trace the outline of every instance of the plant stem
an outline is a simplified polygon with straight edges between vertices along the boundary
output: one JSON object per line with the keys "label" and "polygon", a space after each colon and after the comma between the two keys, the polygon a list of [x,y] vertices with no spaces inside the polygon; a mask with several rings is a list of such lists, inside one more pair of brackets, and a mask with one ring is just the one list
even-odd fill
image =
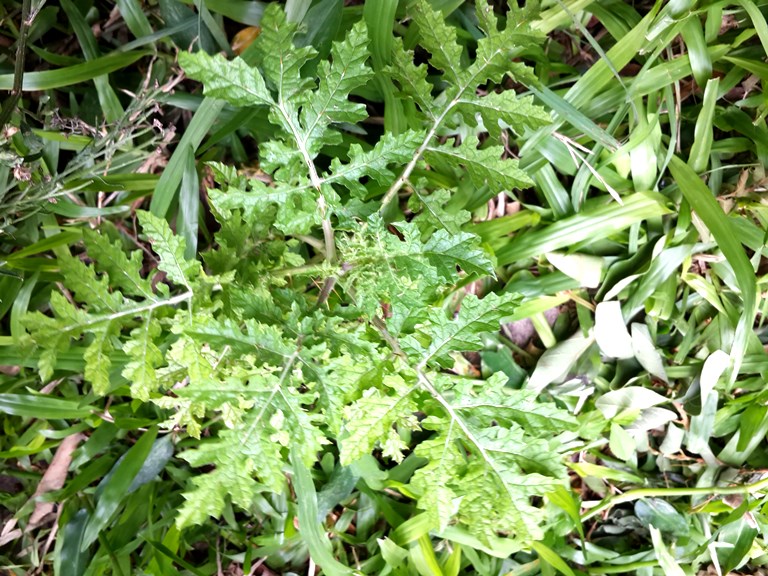
{"label": "plant stem", "polygon": [[600,566],[588,568],[587,569],[588,574],[614,574],[629,573],[641,568],[650,567],[655,567],[659,565],[657,561],[640,561],[621,565],[605,566]]}
{"label": "plant stem", "polygon": [[459,101],[457,96],[446,108],[439,117],[435,119],[432,126],[426,135],[422,143],[411,160],[406,166],[395,182],[390,186],[382,200],[380,211],[384,210],[397,194],[403,185],[409,178],[414,169],[431,142],[442,122],[449,113]]}
{"label": "plant stem", "polygon": [[15,63],[13,87],[10,94],[10,98],[6,101],[0,113],[0,130],[9,121],[21,95],[23,88],[23,81],[26,50],[26,41],[28,33],[35,15],[31,10],[31,4],[32,0],[23,0],[21,19]]}
{"label": "plant stem", "polygon": [[647,497],[703,496],[714,495],[718,496],[740,494],[745,495],[768,488],[768,476],[755,483],[741,486],[681,488],[643,488],[631,490],[616,496],[612,496],[602,500],[600,504],[581,515],[582,523],[594,517],[616,505]]}

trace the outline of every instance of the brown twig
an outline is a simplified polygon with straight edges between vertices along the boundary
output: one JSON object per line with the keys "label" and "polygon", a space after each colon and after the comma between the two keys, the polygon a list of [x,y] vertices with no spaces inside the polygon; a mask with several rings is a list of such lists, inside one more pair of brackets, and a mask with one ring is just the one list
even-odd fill
{"label": "brown twig", "polygon": [[36,11],[33,13],[31,9],[32,0],[23,0],[22,8],[21,23],[17,45],[14,74],[14,80],[9,99],[5,103],[0,112],[0,129],[9,121],[22,93],[26,48],[26,44],[27,36],[33,20],[36,15]]}

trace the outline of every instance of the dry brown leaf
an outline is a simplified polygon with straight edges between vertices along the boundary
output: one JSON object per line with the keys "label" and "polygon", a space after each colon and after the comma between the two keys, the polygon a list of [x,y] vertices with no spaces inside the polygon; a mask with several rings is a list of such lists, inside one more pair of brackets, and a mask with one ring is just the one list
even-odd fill
{"label": "dry brown leaf", "polygon": [[[43,475],[32,497],[38,497],[48,492],[61,489],[65,482],[74,451],[85,436],[79,433],[66,437],[58,447],[54,456],[48,468]],[[27,526],[28,531],[41,523],[46,516],[54,511],[54,503],[48,502],[37,502]]]}

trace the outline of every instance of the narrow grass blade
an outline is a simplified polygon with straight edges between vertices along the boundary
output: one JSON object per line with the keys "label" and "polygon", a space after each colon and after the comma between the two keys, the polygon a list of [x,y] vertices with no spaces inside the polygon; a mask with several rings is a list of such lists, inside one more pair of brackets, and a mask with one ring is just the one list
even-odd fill
{"label": "narrow grass blade", "polygon": [[163,173],[152,197],[150,208],[152,214],[162,217],[166,215],[180,187],[188,161],[187,156],[197,149],[205,136],[216,121],[219,114],[225,105],[224,101],[209,98],[205,98],[194,115]]}
{"label": "narrow grass blade", "polygon": [[673,157],[670,163],[670,170],[684,196],[692,208],[705,224],[716,240],[720,249],[733,270],[740,290],[744,306],[738,323],[733,347],[730,355],[734,366],[730,378],[730,385],[734,382],[746,353],[748,341],[756,315],[756,307],[757,289],[755,273],[731,223],[707,187],[690,167],[677,157]]}
{"label": "narrow grass blade", "polygon": [[567,118],[569,124],[596,142],[601,144],[611,151],[614,151],[620,147],[620,143],[612,136],[603,129],[569,102],[546,87],[544,86],[538,88],[532,87],[531,92],[547,107],[553,110],[562,118]]}
{"label": "narrow grass blade", "polygon": [[542,12],[540,19],[533,23],[532,27],[537,30],[546,34],[561,26],[563,26],[571,22],[571,15],[583,11],[593,4],[594,0],[566,0]]}
{"label": "narrow grass blade", "polygon": [[196,576],[206,576],[206,573],[198,569],[193,565],[182,558],[172,551],[166,546],[160,542],[150,540],[146,540],[154,549],[165,557],[169,559],[174,563],[188,571]]}
{"label": "narrow grass blade", "polygon": [[140,48],[144,46],[155,44],[157,42],[164,39],[186,31],[197,26],[197,20],[195,17],[191,17],[175,25],[160,29],[148,35],[143,36],[118,47],[114,52],[126,52]]}
{"label": "narrow grass blade", "polygon": [[330,576],[348,576],[353,574],[352,570],[344,566],[333,557],[330,542],[322,531],[317,519],[318,513],[317,495],[310,471],[303,462],[295,447],[291,452],[291,460],[294,472],[293,483],[297,495],[299,524],[301,534],[309,549],[312,559],[322,568],[324,573]]}
{"label": "narrow grass blade", "polygon": [[148,20],[141,7],[139,0],[117,0],[116,3],[121,14],[132,34],[137,38],[152,34],[153,30]]}
{"label": "narrow grass blade", "polygon": [[[42,91],[60,88],[92,80],[97,77],[106,74],[128,67],[142,57],[149,53],[145,51],[134,51],[122,53],[115,53],[87,62],[59,69],[24,73],[22,91]],[[14,74],[0,74],[0,90],[12,90]]]}
{"label": "narrow grass blade", "polygon": [[[99,58],[100,54],[96,40],[90,27],[77,6],[70,0],[61,0],[61,4],[74,31],[87,62],[91,62]],[[114,90],[110,84],[108,74],[98,76],[93,79],[104,116],[108,122],[116,122],[123,116],[124,110]]]}
{"label": "narrow grass blade", "polygon": [[[620,70],[630,62],[635,57],[646,41],[645,35],[651,23],[655,17],[656,9],[655,7],[630,33],[606,53],[606,59],[601,59],[594,65],[569,89],[564,98],[568,102],[577,109],[581,109],[590,103],[614,78],[613,70]],[[523,160],[527,156],[538,157],[537,149],[543,140],[569,120],[558,115],[555,123],[538,131],[525,143],[520,152],[520,156]]]}
{"label": "narrow grass blade", "polygon": [[143,434],[139,439],[114,466],[107,478],[90,519],[85,529],[80,550],[84,550],[96,540],[109,523],[113,515],[117,510],[124,498],[128,495],[131,484],[143,465],[152,447],[157,434],[157,429],[153,428]]}
{"label": "narrow grass blade", "polygon": [[554,568],[559,572],[567,576],[576,576],[575,573],[555,551],[540,542],[533,542],[532,547],[539,556],[541,560],[545,562]]}
{"label": "narrow grass blade", "polygon": [[77,402],[48,396],[25,394],[0,394],[0,412],[10,415],[43,419],[67,419],[84,418],[90,416],[95,409],[90,406],[82,406]]}
{"label": "narrow grass blade", "polygon": [[765,53],[768,53],[768,24],[761,10],[755,3],[750,0],[735,0],[735,4],[742,6],[749,16],[760,40]]}
{"label": "narrow grass blade", "polygon": [[499,265],[507,265],[546,253],[572,247],[576,244],[590,240],[598,240],[609,236],[645,219],[661,216],[669,212],[664,203],[664,198],[658,194],[642,192],[624,198],[624,205],[602,203],[595,205],[587,205],[581,213],[564,219],[543,228],[517,236],[506,246],[500,249],[496,254]]}
{"label": "narrow grass blade", "polygon": [[559,220],[573,213],[573,208],[568,193],[558,178],[556,173],[551,164],[545,163],[540,170],[535,173],[533,177],[545,199],[547,203],[554,213],[555,219]]}
{"label": "narrow grass blade", "polygon": [[725,56],[723,59],[753,74],[765,81],[768,77],[768,64],[755,60],[733,56]]}
{"label": "narrow grass blade", "polygon": [[61,535],[61,547],[59,553],[55,559],[55,563],[58,569],[54,571],[56,576],[82,576],[85,572],[90,560],[90,553],[80,550],[85,528],[90,517],[86,509],[80,509],[69,520],[64,526]]}
{"label": "narrow grass blade", "polygon": [[709,53],[704,35],[704,31],[699,16],[692,15],[685,20],[681,30],[681,34],[686,46],[690,62],[691,70],[695,79],[697,84],[701,87],[705,86],[707,82],[712,76],[712,60]]}
{"label": "narrow grass blade", "polygon": [[707,82],[704,94],[701,110],[697,119],[694,132],[694,142],[689,155],[688,164],[694,172],[700,173],[706,170],[709,163],[709,157],[711,152],[713,140],[713,121],[719,85],[719,78],[712,78]]}
{"label": "narrow grass blade", "polygon": [[213,12],[218,13],[237,22],[250,26],[258,26],[261,20],[265,7],[265,3],[254,0],[205,0],[205,5]]}
{"label": "narrow grass blade", "polygon": [[410,548],[409,553],[411,561],[421,576],[445,576],[435,556],[431,541],[428,535],[424,535],[418,539],[418,544]]}
{"label": "narrow grass blade", "polygon": [[198,217],[200,204],[199,193],[199,181],[194,154],[190,148],[186,156],[186,160],[180,188],[178,215],[176,221],[177,233],[183,236],[186,244],[184,256],[188,259],[193,259],[197,251],[198,235]]}
{"label": "narrow grass blade", "polygon": [[83,206],[67,201],[59,201],[48,206],[48,210],[53,213],[70,218],[93,218],[101,216],[105,216],[125,214],[130,211],[130,207],[118,205],[114,206],[106,206],[101,208],[89,206]]}
{"label": "narrow grass blade", "polygon": [[[10,325],[10,332],[12,337],[18,339],[26,333],[21,321],[23,315],[27,313],[28,308],[31,297],[39,278],[39,273],[34,273],[25,280],[15,299],[11,308]],[[57,235],[50,238],[55,238]]]}

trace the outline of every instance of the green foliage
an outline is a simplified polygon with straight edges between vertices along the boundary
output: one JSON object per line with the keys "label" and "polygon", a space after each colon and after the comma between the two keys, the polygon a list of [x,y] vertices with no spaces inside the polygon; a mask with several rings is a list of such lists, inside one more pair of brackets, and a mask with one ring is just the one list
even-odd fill
{"label": "green foliage", "polygon": [[[478,59],[470,66],[457,66],[464,57],[453,28],[425,2],[415,2],[413,14],[434,67],[442,70],[446,91],[434,99],[422,76],[423,124],[364,145],[349,135],[347,128],[367,118],[365,107],[349,97],[369,81],[367,29],[361,21],[331,48],[330,58],[308,66],[317,55],[312,47],[295,48],[296,29],[276,3],[267,8],[255,47],[255,65],[198,52],[180,55],[187,76],[203,81],[205,94],[240,107],[266,107],[276,137],[260,144],[260,160],[271,179],[245,179],[225,165],[212,164],[220,188],[209,192],[220,227],[213,247],[202,255],[207,272],[198,260],[185,258],[185,242],[162,218],[139,211],[140,229],[154,252],[154,278],[145,277],[142,259],[94,232],[83,237],[84,254],[94,263],[63,253],[57,262],[72,299],[52,298],[51,316],[35,311],[24,322],[41,351],[41,377],[48,379],[59,355],[80,339],[85,345],[85,378],[100,395],[126,382],[134,399],[153,402],[167,413],[166,428],[184,430],[200,442],[180,454],[192,466],[213,468],[192,478],[176,523],[181,529],[222,514],[229,502],[247,511],[258,494],[283,492],[293,456],[311,468],[323,453],[337,451],[342,467],[356,466],[375,452],[383,464],[402,462],[409,451],[426,460],[409,484],[435,531],[462,524],[485,543],[501,533],[523,544],[540,535],[545,515],[530,502],[565,481],[558,435],[575,424],[567,413],[536,401],[525,392],[507,389],[498,376],[480,386],[444,375],[464,353],[482,348],[482,336],[498,331],[502,319],[514,314],[521,300],[516,294],[467,296],[456,307],[446,301],[459,282],[494,275],[494,261],[476,234],[459,230],[467,216],[445,217],[446,190],[419,190],[427,207],[414,221],[381,216],[380,197],[397,182],[406,183],[414,167],[424,161],[447,176],[466,169],[472,183],[496,193],[532,183],[514,160],[502,158],[502,127],[542,126],[548,115],[529,101],[507,95],[474,96],[481,83],[523,70],[509,62],[514,40],[531,40],[490,26]],[[462,116],[474,120],[476,114],[492,127],[492,141],[481,147],[476,137],[460,138]],[[128,359],[117,382],[111,380],[109,354],[120,348]],[[460,145],[436,144],[437,129],[456,132]],[[305,244],[305,236],[321,233],[322,245]],[[483,512],[489,499],[500,502],[493,515]],[[330,285],[318,293],[310,280]],[[351,369],[357,364],[371,367],[363,373]],[[320,160],[335,149],[330,163]]]}
{"label": "green foliage", "polygon": [[[12,114],[0,163],[0,217],[11,234],[1,245],[0,308],[10,335],[0,337],[0,505],[0,563],[14,573],[58,574],[259,572],[303,573],[318,565],[323,574],[522,574],[759,572],[766,563],[766,469],[765,305],[755,296],[765,292],[765,101],[759,92],[768,33],[763,13],[750,1],[688,5],[566,0],[539,13],[533,3],[408,1],[184,2],[160,0],[164,30],[153,31],[156,9],[137,0],[120,0],[106,27],[94,26],[103,9],[62,2],[71,30],[47,4],[33,23],[25,75],[0,73],[1,87],[23,86],[1,110]],[[169,29],[187,80],[166,84],[156,108],[135,85],[176,74],[176,55],[162,48]],[[233,22],[260,26],[261,34],[249,48],[229,50]],[[154,60],[149,74],[111,73],[142,56],[145,45]],[[152,174],[173,138],[169,118],[181,133],[162,176]],[[59,504],[55,526],[30,520],[53,499]],[[153,190],[149,213],[134,209]],[[84,61],[73,51],[69,31],[78,38]],[[43,495],[57,474],[63,488]],[[4,37],[25,39],[10,25]],[[127,30],[138,40],[123,48]]]}

